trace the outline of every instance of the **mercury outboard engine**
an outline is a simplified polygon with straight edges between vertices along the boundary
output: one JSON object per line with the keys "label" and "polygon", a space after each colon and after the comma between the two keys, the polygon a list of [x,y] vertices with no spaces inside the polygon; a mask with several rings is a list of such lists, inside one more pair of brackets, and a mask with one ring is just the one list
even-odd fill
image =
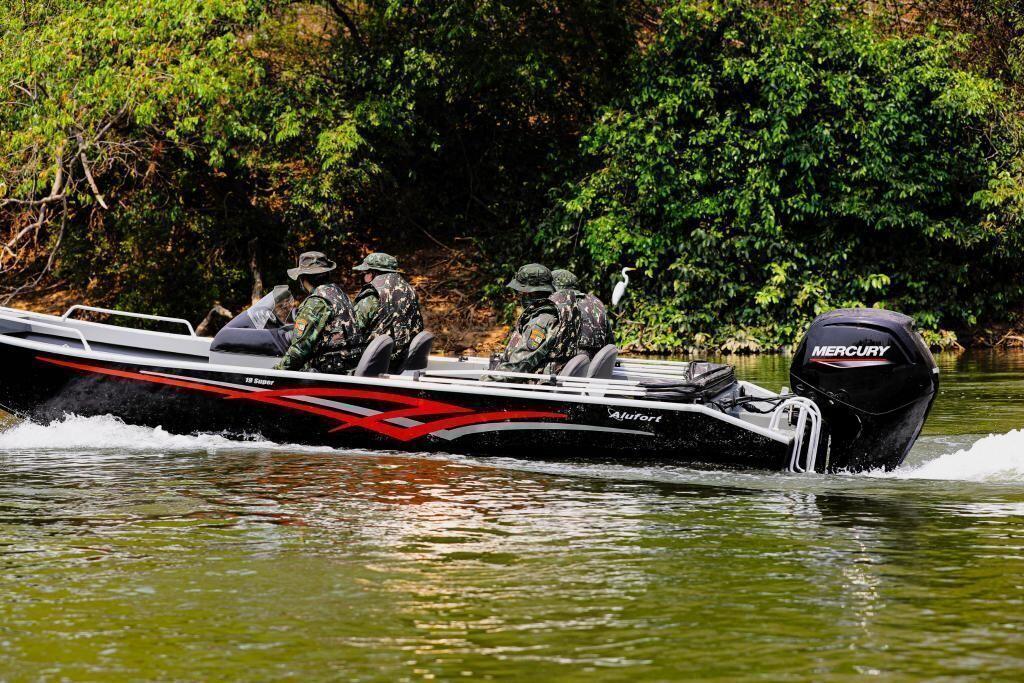
{"label": "mercury outboard engine", "polygon": [[824,423],[817,461],[824,464],[826,470],[849,469],[853,471],[881,467],[892,469],[901,464],[920,433],[938,390],[938,367],[909,316],[887,310],[866,308],[836,310],[817,317],[798,347],[790,371],[793,391],[814,401],[821,411]]}

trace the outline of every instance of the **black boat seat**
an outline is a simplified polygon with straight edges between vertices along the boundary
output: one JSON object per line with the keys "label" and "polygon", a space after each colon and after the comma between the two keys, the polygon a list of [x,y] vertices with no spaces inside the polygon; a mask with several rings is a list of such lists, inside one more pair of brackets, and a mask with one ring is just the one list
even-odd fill
{"label": "black boat seat", "polygon": [[585,353],[579,353],[567,362],[558,375],[562,377],[582,377],[586,376],[590,360],[589,356]]}
{"label": "black boat seat", "polygon": [[376,377],[388,370],[392,351],[394,347],[394,343],[391,337],[387,335],[380,335],[372,340],[363,353],[353,373],[354,376],[363,377]]}
{"label": "black boat seat", "polygon": [[211,344],[210,352],[231,353],[265,356],[283,356],[288,350],[291,340],[291,328],[284,328],[258,329],[239,327],[225,327],[218,332]]}
{"label": "black boat seat", "polygon": [[594,356],[586,373],[586,377],[597,379],[612,379],[617,359],[618,350],[615,345],[609,344],[600,349]]}
{"label": "black boat seat", "polygon": [[404,371],[423,370],[427,368],[429,356],[435,336],[430,331],[421,331],[412,340],[405,360],[399,371]]}

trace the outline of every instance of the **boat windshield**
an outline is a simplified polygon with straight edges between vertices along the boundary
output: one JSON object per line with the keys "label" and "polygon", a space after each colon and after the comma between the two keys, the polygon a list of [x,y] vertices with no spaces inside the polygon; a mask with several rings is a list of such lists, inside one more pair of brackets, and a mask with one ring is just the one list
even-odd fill
{"label": "boat windshield", "polygon": [[293,297],[287,285],[279,285],[245,312],[254,329],[267,329],[281,327],[291,320],[293,308]]}

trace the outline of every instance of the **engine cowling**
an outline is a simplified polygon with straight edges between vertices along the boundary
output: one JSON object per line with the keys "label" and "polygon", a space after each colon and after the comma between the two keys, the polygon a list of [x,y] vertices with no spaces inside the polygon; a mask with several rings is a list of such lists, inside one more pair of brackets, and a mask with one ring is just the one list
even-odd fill
{"label": "engine cowling", "polygon": [[797,349],[790,370],[793,393],[813,399],[821,410],[824,426],[818,460],[828,470],[849,469],[853,471],[881,467],[894,469],[902,462],[919,435],[938,391],[939,372],[934,359],[909,316],[882,309],[840,309],[822,315],[815,319]]}

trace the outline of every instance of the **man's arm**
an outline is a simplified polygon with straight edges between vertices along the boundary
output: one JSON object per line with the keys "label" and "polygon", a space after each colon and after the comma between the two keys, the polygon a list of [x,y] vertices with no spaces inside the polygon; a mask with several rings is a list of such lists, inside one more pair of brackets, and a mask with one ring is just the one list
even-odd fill
{"label": "man's arm", "polygon": [[317,343],[330,317],[330,309],[326,301],[318,297],[307,297],[297,312],[293,338],[290,347],[280,362],[276,365],[274,369],[287,370],[299,370],[303,368],[312,356]]}
{"label": "man's arm", "polygon": [[358,297],[354,305],[357,326],[368,336],[374,326],[374,322],[378,312],[380,304],[378,295],[374,292]]}
{"label": "man's arm", "polygon": [[510,346],[506,351],[503,357],[503,361],[495,369],[499,371],[527,373],[533,373],[542,368],[548,362],[551,348],[556,340],[559,331],[557,317],[550,314],[542,314],[529,324],[516,344]]}

